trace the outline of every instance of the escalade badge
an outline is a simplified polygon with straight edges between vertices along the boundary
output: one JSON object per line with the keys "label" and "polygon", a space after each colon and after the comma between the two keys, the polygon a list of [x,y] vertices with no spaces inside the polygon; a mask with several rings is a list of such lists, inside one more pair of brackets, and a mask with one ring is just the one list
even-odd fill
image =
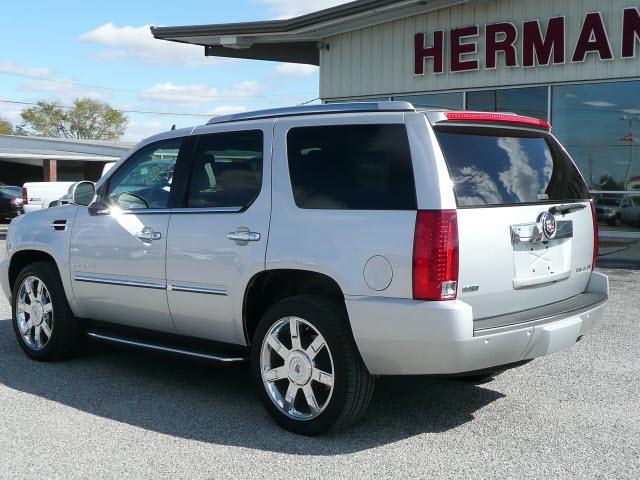
{"label": "escalade badge", "polygon": [[549,212],[544,212],[540,214],[538,221],[541,230],[544,236],[545,237],[550,240],[554,238],[556,234],[557,230],[557,224],[554,215]]}

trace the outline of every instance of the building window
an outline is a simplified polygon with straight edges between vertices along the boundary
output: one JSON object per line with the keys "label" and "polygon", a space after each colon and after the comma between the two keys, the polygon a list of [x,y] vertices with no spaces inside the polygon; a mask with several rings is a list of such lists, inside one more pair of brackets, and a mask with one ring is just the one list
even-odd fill
{"label": "building window", "polygon": [[466,109],[476,111],[510,112],[531,117],[548,120],[548,87],[532,87],[530,88],[503,89],[472,91],[467,92],[466,103]]}
{"label": "building window", "polygon": [[464,108],[464,94],[461,92],[457,92],[453,93],[422,94],[418,95],[406,95],[393,97],[394,100],[401,101],[405,101],[413,104],[417,108],[433,108],[438,109],[461,110]]}
{"label": "building window", "polygon": [[593,84],[580,84],[553,87],[553,125],[555,134],[569,151],[583,173],[587,182],[592,190],[640,190],[640,165],[638,160],[640,147],[640,81],[630,81]]}

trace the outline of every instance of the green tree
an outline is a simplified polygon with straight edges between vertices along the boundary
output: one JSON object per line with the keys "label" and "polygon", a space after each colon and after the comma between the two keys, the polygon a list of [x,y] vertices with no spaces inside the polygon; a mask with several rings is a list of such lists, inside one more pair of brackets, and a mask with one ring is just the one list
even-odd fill
{"label": "green tree", "polygon": [[3,135],[12,135],[14,132],[13,127],[11,123],[1,118],[0,119],[0,134]]}
{"label": "green tree", "polygon": [[72,108],[66,108],[55,102],[39,101],[36,106],[25,109],[21,114],[23,122],[18,128],[20,134],[24,134],[62,138],[108,140],[115,140],[121,137],[124,132],[128,120],[125,114],[104,103],[88,98],[74,100]]}

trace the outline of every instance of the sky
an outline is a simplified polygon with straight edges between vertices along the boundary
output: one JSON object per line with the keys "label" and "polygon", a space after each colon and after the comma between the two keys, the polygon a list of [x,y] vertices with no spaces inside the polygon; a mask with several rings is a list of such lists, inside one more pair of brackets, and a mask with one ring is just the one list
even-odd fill
{"label": "sky", "polygon": [[55,101],[68,106],[75,98],[88,97],[109,103],[112,107],[125,111],[129,120],[123,140],[134,142],[175,126],[179,128],[205,123],[211,116],[279,106],[295,105],[318,97],[318,69],[312,66],[260,61],[212,58],[205,57],[203,47],[185,45],[153,39],[148,27],[221,23],[286,18],[348,2],[344,0],[208,0],[112,0],[105,2],[70,0],[31,0],[4,4],[0,24],[0,116],[15,125],[21,122],[20,113],[28,104],[41,100]]}

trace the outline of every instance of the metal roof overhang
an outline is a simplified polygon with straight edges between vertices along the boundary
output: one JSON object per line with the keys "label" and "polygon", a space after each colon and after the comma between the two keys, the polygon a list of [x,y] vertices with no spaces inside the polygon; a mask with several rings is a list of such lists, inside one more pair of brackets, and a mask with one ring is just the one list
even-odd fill
{"label": "metal roof overhang", "polygon": [[479,3],[486,0],[358,0],[349,3],[290,19],[239,23],[166,27],[150,27],[154,38],[165,40],[204,46],[206,56],[214,56],[246,59],[267,60],[316,65],[320,64],[319,42],[328,37],[342,33],[462,3]]}

